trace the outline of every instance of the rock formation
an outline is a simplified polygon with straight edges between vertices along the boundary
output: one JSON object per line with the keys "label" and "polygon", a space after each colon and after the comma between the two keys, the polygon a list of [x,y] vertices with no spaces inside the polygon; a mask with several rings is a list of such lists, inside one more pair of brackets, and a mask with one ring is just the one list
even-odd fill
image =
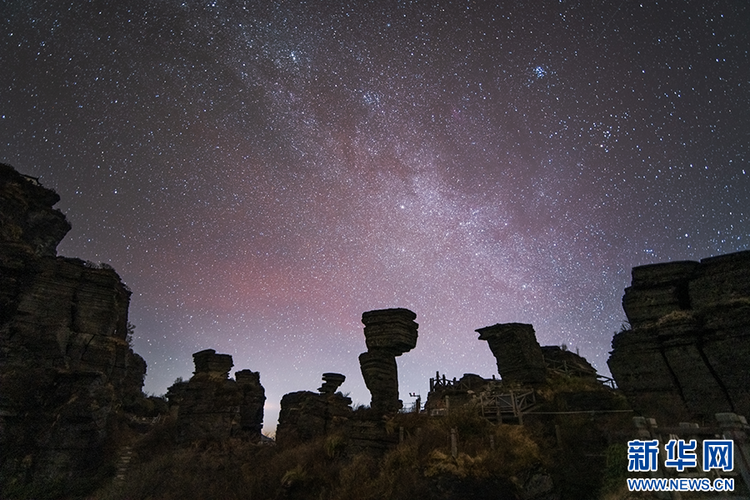
{"label": "rock formation", "polygon": [[538,343],[532,325],[517,323],[510,323],[506,324],[497,324],[475,330],[480,334],[479,339],[488,341],[491,350],[497,361],[498,371],[504,382],[516,382],[522,384],[536,384],[543,383],[546,379],[546,368],[541,348]]}
{"label": "rock formation", "polygon": [[242,394],[239,410],[240,416],[240,429],[242,434],[252,440],[260,439],[264,417],[265,391],[260,382],[260,376],[259,372],[254,372],[248,369],[235,372],[235,380]]}
{"label": "rock formation", "polygon": [[255,441],[260,439],[263,420],[263,408],[265,401],[265,392],[260,382],[259,373],[246,370],[235,372],[235,381],[228,378],[233,362],[231,355],[217,354],[212,348],[193,354],[195,369],[193,377],[187,382],[178,382],[169,388],[167,395],[171,410],[177,417],[178,437],[181,442],[189,442],[205,438],[224,439],[231,437],[240,437]]}
{"label": "rock formation", "polygon": [[606,411],[627,409],[624,398],[610,387],[604,384],[594,368],[585,358],[568,350],[565,346],[539,346],[532,325],[515,323],[494,325],[476,330],[480,335],[478,339],[487,341],[496,358],[501,380],[487,379],[474,374],[464,374],[460,380],[449,379],[437,373],[435,378],[430,379],[430,388],[424,410],[434,416],[449,414],[452,409],[469,406],[478,410],[484,416],[493,420],[522,421],[522,416],[539,411]]}
{"label": "rock formation", "polygon": [[322,378],[324,382],[322,386],[318,389],[320,393],[328,395],[330,394],[334,394],[338,388],[338,387],[342,385],[346,378],[343,374],[333,373],[324,373]]}
{"label": "rock formation", "polygon": [[0,165],[0,384],[2,391],[0,398],[0,474],[5,484],[18,486],[30,481],[63,481],[94,476],[101,466],[118,411],[135,404],[140,397],[147,364],[129,347],[127,320],[130,292],[113,269],[105,265],[94,265],[78,259],[56,257],[56,246],[71,227],[63,214],[51,207],[60,199],[56,193],[39,185],[35,179],[20,174],[7,165]]}
{"label": "rock formation", "polygon": [[368,351],[359,356],[360,367],[367,387],[371,394],[371,407],[380,412],[388,413],[398,411],[403,405],[399,398],[397,365],[395,356],[385,351]]}
{"label": "rock formation", "polygon": [[207,349],[193,354],[195,368],[194,375],[204,375],[212,379],[224,380],[228,378],[230,369],[234,366],[232,356],[227,354],[216,354],[216,351],[212,349]]}
{"label": "rock formation", "polygon": [[398,308],[377,310],[363,313],[362,318],[368,351],[359,356],[360,365],[365,383],[372,396],[371,408],[379,412],[388,413],[398,411],[403,405],[399,399],[397,367],[395,357],[407,352],[416,346],[418,325],[414,320],[417,315],[408,309]]}
{"label": "rock formation", "polygon": [[631,286],[624,291],[623,306],[631,327],[616,334],[612,342],[613,349],[608,363],[614,379],[637,411],[661,421],[676,421],[709,418],[720,411],[750,415],[750,286],[750,250],[701,260],[656,264],[633,268]]}
{"label": "rock formation", "polygon": [[344,429],[352,413],[351,399],[335,391],[345,380],[346,376],[336,373],[323,373],[324,383],[317,394],[306,390],[285,394],[281,401],[279,419],[276,434],[276,439],[279,444],[284,445],[308,440]]}

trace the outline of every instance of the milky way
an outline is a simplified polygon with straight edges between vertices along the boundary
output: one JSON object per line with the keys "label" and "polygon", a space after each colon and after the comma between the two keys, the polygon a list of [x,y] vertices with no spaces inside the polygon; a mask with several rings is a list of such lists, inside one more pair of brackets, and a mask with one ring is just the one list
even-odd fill
{"label": "milky way", "polygon": [[711,2],[517,2],[493,7],[482,2],[200,2],[159,1],[3,2],[0,6],[0,159],[56,190],[73,229],[59,247],[59,254],[112,264],[134,292],[130,310],[135,348],[149,363],[145,390],[161,395],[176,377],[190,377],[193,352],[209,347],[234,356],[235,368],[258,370],[267,392],[266,428],[274,427],[279,400],[285,392],[317,389],[322,372],[341,372],[349,377],[341,389],[361,404],[369,402],[356,357],[365,350],[361,313],[378,308],[405,307],[417,312],[418,348],[399,358],[401,398],[410,402],[409,392],[426,394],[430,375],[496,374],[494,358],[473,330],[499,322],[531,322],[542,345],[566,343],[605,373],[611,338],[625,320],[620,301],[633,266],[672,260],[697,259],[750,248],[750,7],[744,0]]}

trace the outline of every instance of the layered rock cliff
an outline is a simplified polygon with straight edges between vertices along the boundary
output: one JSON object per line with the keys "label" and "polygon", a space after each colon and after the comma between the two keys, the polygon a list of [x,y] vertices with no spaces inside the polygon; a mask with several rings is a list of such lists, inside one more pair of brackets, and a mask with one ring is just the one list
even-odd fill
{"label": "layered rock cliff", "polygon": [[613,350],[608,362],[612,375],[635,409],[646,415],[669,421],[711,419],[715,413],[728,411],[750,416],[750,276],[750,250],[701,260],[650,265],[633,268],[632,285],[624,291],[623,306],[631,327],[615,335],[612,342]]}
{"label": "layered rock cliff", "polygon": [[132,351],[127,340],[130,291],[114,270],[104,265],[94,265],[80,260],[56,256],[56,246],[71,228],[64,215],[52,207],[60,199],[56,193],[39,185],[35,179],[20,174],[8,165],[0,165],[0,387],[0,472],[4,487],[19,487],[32,481],[63,482],[70,479],[80,479],[99,473],[118,411],[140,399],[146,368],[144,360]]}

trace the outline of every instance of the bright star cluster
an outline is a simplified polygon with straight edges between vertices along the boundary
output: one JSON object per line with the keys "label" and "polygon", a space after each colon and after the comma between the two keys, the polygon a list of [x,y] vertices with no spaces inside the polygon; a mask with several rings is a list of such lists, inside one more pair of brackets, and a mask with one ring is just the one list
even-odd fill
{"label": "bright star cluster", "polygon": [[259,370],[268,395],[266,427],[273,427],[282,394],[318,388],[322,372],[342,372],[348,377],[341,389],[359,403],[370,402],[356,358],[365,348],[360,318],[363,311],[389,307],[412,308],[420,325],[417,349],[398,358],[402,400],[411,392],[426,394],[430,375],[496,374],[495,359],[473,331],[494,322],[533,323],[541,344],[568,344],[604,373],[612,336],[625,320],[620,301],[634,265],[701,258],[750,248],[750,5],[743,1],[697,2],[600,2],[591,0],[546,2],[396,1],[304,2],[128,0],[115,2],[4,2],[0,8],[0,159],[57,191],[72,227],[58,253],[113,265],[134,292],[129,316],[135,325],[135,348],[148,361],[147,391],[160,394],[178,377],[190,377],[193,352],[209,347],[233,356],[236,369]]}

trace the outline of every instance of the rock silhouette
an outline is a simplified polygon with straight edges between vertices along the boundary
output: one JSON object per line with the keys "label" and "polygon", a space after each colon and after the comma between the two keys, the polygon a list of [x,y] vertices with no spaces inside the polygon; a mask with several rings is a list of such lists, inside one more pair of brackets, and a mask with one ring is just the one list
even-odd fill
{"label": "rock silhouette", "polygon": [[616,382],[636,410],[662,420],[671,421],[710,418],[716,413],[733,412],[745,415],[750,414],[750,333],[750,250],[701,260],[658,264],[637,267],[632,270],[632,285],[624,291],[623,306],[631,327],[616,334],[612,342],[613,350],[607,363]]}
{"label": "rock silhouette", "polygon": [[399,399],[397,366],[395,358],[412,349],[416,346],[418,325],[414,320],[417,315],[408,309],[398,308],[391,309],[375,310],[363,313],[362,318],[368,351],[359,356],[360,365],[365,383],[372,396],[371,408],[379,412],[389,413],[397,411],[404,405]]}
{"label": "rock silhouette", "polygon": [[143,396],[141,391],[146,370],[146,362],[131,350],[128,341],[128,308],[131,293],[114,270],[105,265],[96,265],[77,259],[56,257],[56,246],[71,228],[63,214],[52,207],[60,197],[31,178],[20,174],[7,165],[0,165],[0,383],[2,390],[0,401],[0,447],[3,451],[0,474],[6,481],[22,484],[33,477],[43,477],[50,481],[88,478],[98,473],[120,411],[134,406]]}
{"label": "rock silhouette", "polygon": [[536,338],[533,326],[529,324],[513,323],[497,324],[475,330],[480,334],[479,339],[487,341],[492,352],[497,360],[498,372],[504,381],[511,382],[517,382],[521,384],[536,384],[543,383],[546,379],[546,368],[541,348]]}
{"label": "rock silhouette", "polygon": [[235,372],[235,380],[227,378],[233,365],[232,356],[225,354],[217,354],[212,348],[193,354],[195,369],[193,377],[187,382],[179,382],[170,387],[167,395],[170,405],[170,409],[176,416],[180,442],[189,442],[205,438],[224,439],[231,437],[240,437],[255,441],[260,439],[263,420],[263,406],[265,402],[265,391],[260,382],[260,373],[244,370]]}
{"label": "rock silhouette", "polygon": [[333,373],[324,373],[322,378],[324,382],[322,386],[318,389],[320,393],[325,394],[334,394],[340,385],[342,385],[346,378],[343,374]]}
{"label": "rock silhouette", "polygon": [[336,373],[323,373],[324,383],[317,393],[309,391],[299,391],[287,394],[282,397],[280,408],[279,420],[276,433],[277,442],[282,445],[307,441],[339,430],[344,431],[352,413],[351,399],[335,391],[345,380],[346,376]]}

